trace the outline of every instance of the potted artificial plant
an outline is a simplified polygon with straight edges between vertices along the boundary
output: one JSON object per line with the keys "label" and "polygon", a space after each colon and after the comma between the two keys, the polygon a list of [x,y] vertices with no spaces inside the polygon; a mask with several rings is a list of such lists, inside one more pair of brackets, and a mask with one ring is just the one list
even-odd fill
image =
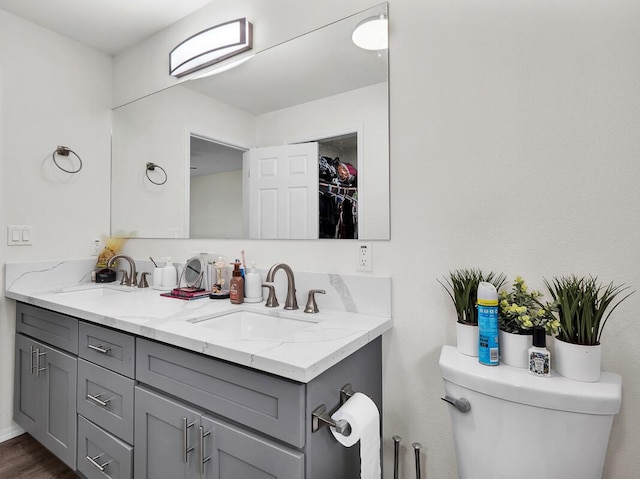
{"label": "potted artificial plant", "polygon": [[554,348],[555,352],[555,368],[559,375],[585,382],[595,382],[600,379],[601,349],[601,336],[605,325],[613,312],[633,291],[620,297],[629,287],[623,285],[615,286],[611,283],[605,286],[597,282],[596,277],[578,277],[571,275],[552,279],[549,283],[546,279],[545,284],[554,302],[548,308],[557,314],[559,326]]}
{"label": "potted artificial plant", "polygon": [[468,356],[478,356],[478,333],[477,302],[477,291],[479,283],[484,281],[492,283],[497,289],[501,288],[505,280],[505,275],[492,272],[485,274],[479,269],[460,269],[450,272],[449,276],[444,278],[444,282],[437,280],[445,289],[453,302],[457,317],[456,330],[458,351]]}
{"label": "potted artificial plant", "polygon": [[499,307],[498,311],[500,360],[506,364],[517,367],[528,368],[528,350],[532,345],[532,336],[533,328],[537,326],[545,328],[547,334],[556,333],[558,326],[558,322],[540,300],[543,294],[536,290],[529,290],[524,280],[518,275],[512,285],[511,290],[502,290],[499,294]]}

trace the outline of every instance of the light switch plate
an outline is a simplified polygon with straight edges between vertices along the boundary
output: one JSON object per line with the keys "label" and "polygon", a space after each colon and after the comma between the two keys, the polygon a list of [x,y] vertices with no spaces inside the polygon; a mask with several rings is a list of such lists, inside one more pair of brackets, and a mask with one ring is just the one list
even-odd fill
{"label": "light switch plate", "polygon": [[26,225],[7,225],[7,246],[32,246],[33,237],[32,226]]}

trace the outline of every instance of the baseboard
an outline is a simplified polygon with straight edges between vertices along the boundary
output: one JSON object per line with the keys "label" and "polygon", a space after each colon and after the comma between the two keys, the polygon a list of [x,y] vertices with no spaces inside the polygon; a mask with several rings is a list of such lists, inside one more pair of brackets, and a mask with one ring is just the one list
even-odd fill
{"label": "baseboard", "polygon": [[1,443],[18,436],[26,431],[15,423],[7,429],[0,430],[0,443]]}

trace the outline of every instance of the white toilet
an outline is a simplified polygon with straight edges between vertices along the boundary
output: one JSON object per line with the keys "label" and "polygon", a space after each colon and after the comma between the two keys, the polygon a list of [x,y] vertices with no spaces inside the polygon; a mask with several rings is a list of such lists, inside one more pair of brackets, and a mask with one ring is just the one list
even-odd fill
{"label": "white toilet", "polygon": [[480,365],[477,358],[462,355],[452,346],[443,346],[439,362],[452,423],[459,479],[566,479],[570,478],[601,479],[613,417],[619,412],[621,401],[621,377],[616,374],[603,372],[598,383],[584,383],[560,377],[554,372],[550,378],[534,377],[526,370],[505,365],[493,366]]}

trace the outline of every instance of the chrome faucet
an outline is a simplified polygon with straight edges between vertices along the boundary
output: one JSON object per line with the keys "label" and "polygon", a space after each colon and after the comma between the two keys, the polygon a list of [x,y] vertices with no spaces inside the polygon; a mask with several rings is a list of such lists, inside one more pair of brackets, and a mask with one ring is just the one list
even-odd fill
{"label": "chrome faucet", "polygon": [[117,254],[110,258],[107,263],[107,267],[110,268],[116,260],[121,258],[126,260],[130,266],[130,273],[128,278],[126,279],[125,284],[127,286],[137,286],[137,274],[134,260],[126,255],[121,254]]}
{"label": "chrome faucet", "polygon": [[[284,270],[287,276],[287,294],[284,309],[291,310],[299,309],[296,298],[296,291],[294,274],[291,268],[287,264],[281,263],[277,263],[270,268],[266,276],[265,283],[273,283],[274,277],[276,272],[281,269]],[[274,307],[278,305],[277,299],[275,293],[275,288],[269,287],[269,295],[266,304],[267,307]]]}

